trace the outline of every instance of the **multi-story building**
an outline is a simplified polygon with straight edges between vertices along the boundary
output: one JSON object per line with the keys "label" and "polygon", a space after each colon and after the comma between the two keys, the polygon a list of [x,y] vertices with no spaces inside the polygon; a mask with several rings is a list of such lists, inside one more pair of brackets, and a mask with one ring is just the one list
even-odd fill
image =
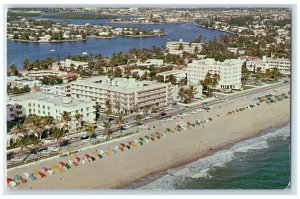
{"label": "multi-story building", "polygon": [[290,61],[289,59],[281,58],[275,58],[263,56],[263,58],[261,59],[255,59],[247,61],[246,64],[247,69],[254,72],[259,68],[261,68],[262,71],[266,71],[267,69],[278,68],[281,73],[285,75],[290,75]]}
{"label": "multi-story building", "polygon": [[84,121],[91,122],[95,122],[95,113],[96,111],[94,107],[95,103],[81,100],[79,99],[74,99],[70,97],[59,96],[51,94],[40,92],[33,92],[35,93],[26,94],[19,96],[15,96],[10,98],[9,104],[18,104],[24,107],[23,111],[26,115],[30,114],[34,114],[40,116],[51,116],[55,119],[61,119],[61,114],[64,112],[68,112],[73,116],[76,114],[81,114]]}
{"label": "multi-story building", "polygon": [[41,91],[45,93],[53,94],[61,96],[71,96],[71,83],[69,82],[67,83],[59,84],[51,86],[47,85],[43,85],[41,88]]}
{"label": "multi-story building", "polygon": [[186,53],[194,54],[195,52],[199,53],[202,49],[202,43],[198,43],[184,42],[183,41],[181,38],[179,41],[171,41],[167,42],[166,47],[168,50],[170,54],[178,54],[180,55],[184,53],[182,52],[188,52]]}
{"label": "multi-story building", "polygon": [[6,108],[7,116],[7,121],[11,121],[17,119],[19,119],[25,117],[25,109],[22,105],[15,103],[13,104],[7,104]]}
{"label": "multi-story building", "polygon": [[79,67],[83,67],[81,68],[86,69],[88,66],[88,62],[86,62],[74,61],[70,59],[65,59],[67,60],[57,61],[59,62],[54,62],[52,65],[52,70],[60,70],[58,69],[69,70],[72,66],[75,70],[76,69]]}
{"label": "multi-story building", "polygon": [[97,104],[101,105],[102,108],[106,108],[106,103],[104,102],[110,101],[112,106],[112,112],[121,111],[124,113],[131,113],[134,111],[142,110],[145,108],[158,108],[162,107],[167,106],[173,102],[172,89],[171,84],[165,83],[160,83],[152,81],[138,81],[133,78],[125,79],[127,78],[119,78],[111,79],[105,76],[100,76],[78,80],[71,83],[71,96],[75,98],[84,100],[93,101]]}
{"label": "multi-story building", "polygon": [[215,61],[215,59],[209,58],[206,59],[200,60],[193,60],[191,64],[190,62],[187,66],[187,76],[188,84],[198,85],[200,81],[200,80],[204,80],[208,72],[212,74],[219,74],[220,79],[217,86],[216,85],[216,89],[224,90],[239,89],[241,88],[241,71],[242,65],[245,61],[246,60],[238,59],[228,59],[223,62]]}
{"label": "multi-story building", "polygon": [[7,84],[12,87],[23,88],[27,86],[30,88],[37,87],[41,86],[41,81],[28,78],[17,78],[15,79],[8,79]]}

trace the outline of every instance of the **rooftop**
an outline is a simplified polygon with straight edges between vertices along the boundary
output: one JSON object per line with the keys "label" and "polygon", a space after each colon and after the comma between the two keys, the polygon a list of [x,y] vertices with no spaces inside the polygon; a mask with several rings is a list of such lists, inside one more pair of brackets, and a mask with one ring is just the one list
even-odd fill
{"label": "rooftop", "polygon": [[155,81],[137,81],[136,79],[132,78],[126,79],[128,78],[115,78],[111,80],[111,79],[106,76],[97,76],[95,77],[81,79],[72,82],[72,84],[85,86],[94,87],[100,88],[104,90],[108,90],[123,93],[130,93],[137,92],[150,89],[155,88],[159,86],[164,86],[168,84],[164,83],[160,83]]}
{"label": "rooftop", "polygon": [[84,104],[89,103],[89,102],[82,100],[71,98],[67,98],[70,99],[71,99],[71,103],[64,103],[62,102],[66,101],[67,97],[50,94],[41,92],[33,92],[31,93],[30,93],[22,95],[10,97],[10,103],[17,103],[22,101],[33,100],[41,101],[53,104],[57,106],[60,106],[68,108],[73,107],[75,107],[81,104]]}

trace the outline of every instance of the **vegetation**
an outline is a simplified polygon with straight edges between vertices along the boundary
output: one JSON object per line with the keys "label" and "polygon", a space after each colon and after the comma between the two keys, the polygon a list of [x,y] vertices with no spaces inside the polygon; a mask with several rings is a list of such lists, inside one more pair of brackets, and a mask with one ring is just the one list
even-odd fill
{"label": "vegetation", "polygon": [[178,95],[181,101],[181,102],[186,103],[190,103],[195,97],[196,92],[196,88],[192,85],[191,85],[187,88],[181,87],[178,92]]}
{"label": "vegetation", "polygon": [[212,74],[208,72],[206,75],[206,76],[204,80],[200,80],[200,84],[203,86],[203,90],[206,90],[206,95],[209,97],[211,97],[212,92],[215,88],[218,83],[220,79],[220,76],[217,74]]}
{"label": "vegetation", "polygon": [[18,95],[30,92],[31,90],[31,88],[27,85],[22,88],[19,88],[15,86],[13,87],[9,85],[7,85],[7,94],[10,95]]}
{"label": "vegetation", "polygon": [[19,71],[17,67],[15,66],[17,65],[10,65],[7,70],[7,76],[17,76],[21,77],[22,75]]}
{"label": "vegetation", "polygon": [[39,80],[41,81],[43,85],[54,85],[63,83],[63,80],[60,78],[56,76],[45,76]]}
{"label": "vegetation", "polygon": [[116,17],[112,15],[107,15],[96,13],[92,14],[94,13],[56,13],[52,14],[46,14],[42,16],[46,18],[65,19],[111,19]]}

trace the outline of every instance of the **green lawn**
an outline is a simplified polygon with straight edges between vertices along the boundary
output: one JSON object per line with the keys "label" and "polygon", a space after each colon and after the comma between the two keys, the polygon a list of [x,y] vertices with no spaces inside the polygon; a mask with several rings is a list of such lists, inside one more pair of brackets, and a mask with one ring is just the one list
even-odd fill
{"label": "green lawn", "polygon": [[256,88],[252,86],[248,86],[244,85],[242,86],[243,90],[247,90],[249,89]]}
{"label": "green lawn", "polygon": [[264,81],[264,83],[269,84],[277,83],[279,81],[277,80],[266,80],[268,81]]}

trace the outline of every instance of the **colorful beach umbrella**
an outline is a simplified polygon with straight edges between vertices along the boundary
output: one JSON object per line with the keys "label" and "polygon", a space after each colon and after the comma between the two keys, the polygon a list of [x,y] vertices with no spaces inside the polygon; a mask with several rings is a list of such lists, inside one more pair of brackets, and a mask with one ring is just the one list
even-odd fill
{"label": "colorful beach umbrella", "polygon": [[65,163],[63,162],[59,162],[60,166],[63,167],[65,166]]}
{"label": "colorful beach umbrella", "polygon": [[23,178],[19,175],[15,175],[14,178],[15,181],[18,181]]}
{"label": "colorful beach umbrella", "polygon": [[55,165],[50,166],[56,171],[58,172],[62,172],[63,170],[59,167]]}
{"label": "colorful beach umbrella", "polygon": [[81,158],[77,157],[74,158],[78,161],[76,162],[80,162],[81,160]]}
{"label": "colorful beach umbrella", "polygon": [[7,177],[7,183],[9,183],[13,180],[12,179]]}
{"label": "colorful beach umbrella", "polygon": [[125,146],[125,144],[124,143],[120,143],[120,146],[124,148]]}
{"label": "colorful beach umbrella", "polygon": [[22,184],[28,183],[27,182],[27,180],[22,178],[19,180]]}

